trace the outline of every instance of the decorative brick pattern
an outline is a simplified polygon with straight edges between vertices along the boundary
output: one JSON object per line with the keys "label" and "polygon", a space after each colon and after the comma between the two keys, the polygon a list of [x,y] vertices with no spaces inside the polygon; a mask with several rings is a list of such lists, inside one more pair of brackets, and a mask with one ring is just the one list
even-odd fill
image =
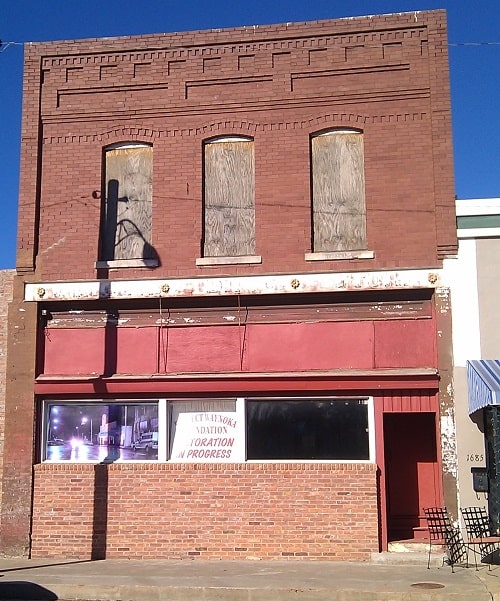
{"label": "decorative brick pattern", "polygon": [[[391,270],[441,267],[442,257],[456,249],[450,108],[445,11],[426,11],[360,18],[185,33],[28,44],[25,51],[16,287],[10,317],[11,349],[3,430],[5,434],[1,528],[2,552],[40,557],[148,557],[365,559],[383,543],[385,514],[383,479],[378,500],[376,465],[298,464],[188,465],[165,464],[63,465],[32,465],[39,404],[34,395],[34,378],[43,368],[40,338],[43,334],[37,303],[22,303],[25,282],[101,280],[108,287],[118,280],[156,279]],[[367,241],[370,254],[353,259],[306,261],[311,245],[310,136],[322,130],[339,127],[363,131],[366,187]],[[215,136],[251,136],[255,144],[255,254],[262,257],[262,263],[198,266],[203,236],[203,143]],[[120,142],[145,142],[153,145],[153,194],[152,245],[159,262],[157,268],[116,266],[98,270],[103,148]],[[388,343],[373,357],[394,366]],[[214,377],[204,392],[219,395],[221,385]],[[382,426],[378,423],[377,457],[383,457]],[[445,351],[437,359],[440,377],[448,364]],[[130,354],[126,368],[137,376],[131,364],[133,345],[124,346]],[[124,395],[133,395],[133,385],[126,379]],[[103,391],[92,385],[91,398]],[[268,368],[264,361],[258,366],[264,375]],[[73,365],[68,381],[79,372]]]}
{"label": "decorative brick pattern", "polygon": [[[155,277],[191,277],[199,273],[247,275],[275,272],[312,272],[324,270],[325,263],[304,260],[311,247],[310,178],[309,135],[329,127],[354,127],[364,132],[368,247],[374,251],[374,258],[346,259],[326,262],[335,271],[439,266],[442,257],[456,248],[450,114],[445,16],[443,11],[424,12],[250,28],[66,42],[33,44],[26,47],[22,175],[21,179],[18,268],[34,269],[33,249],[38,248],[36,275],[39,280],[95,279],[98,255],[101,197],[102,147],[125,140],[154,143],[152,244],[161,264],[154,270]],[[251,135],[255,143],[256,254],[262,257],[262,264],[206,267],[196,265],[202,234],[203,171],[202,146],[205,139],[219,135]],[[108,274],[110,279],[151,277],[148,268],[118,268]],[[36,154],[43,162],[43,178],[36,192]],[[39,215],[40,230],[33,231]]]}

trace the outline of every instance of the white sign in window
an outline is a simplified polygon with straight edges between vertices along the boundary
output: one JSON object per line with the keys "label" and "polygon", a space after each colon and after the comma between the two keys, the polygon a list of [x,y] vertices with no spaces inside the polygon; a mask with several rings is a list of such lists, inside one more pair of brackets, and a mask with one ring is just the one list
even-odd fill
{"label": "white sign in window", "polygon": [[245,433],[243,412],[237,411],[236,401],[208,401],[173,402],[171,412],[171,449],[170,460],[176,462],[240,462],[245,460]]}

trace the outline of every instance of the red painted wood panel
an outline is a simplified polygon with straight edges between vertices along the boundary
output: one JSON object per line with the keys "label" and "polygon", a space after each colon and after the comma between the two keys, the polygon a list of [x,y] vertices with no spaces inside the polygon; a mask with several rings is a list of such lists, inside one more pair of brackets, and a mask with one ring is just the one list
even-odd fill
{"label": "red painted wood panel", "polygon": [[116,330],[117,338],[117,352],[116,373],[123,374],[143,374],[156,373],[158,370],[158,328],[119,328]]}
{"label": "red painted wood panel", "polygon": [[435,340],[436,335],[434,321],[430,319],[425,320],[398,320],[374,322],[375,336],[375,368],[420,367],[437,367]]}
{"label": "red painted wood panel", "polygon": [[432,367],[436,365],[432,320],[397,320],[386,322],[331,322],[278,324],[266,323],[246,325],[203,326],[164,328],[158,333],[157,327],[127,328],[51,329],[45,340],[45,374],[134,374],[192,372],[228,372],[241,370],[255,372],[421,367]]}
{"label": "red painted wood panel", "polygon": [[191,327],[171,328],[163,333],[164,348],[166,352],[161,353],[160,366],[166,357],[167,372],[213,372],[240,371],[241,364],[240,348],[243,348],[243,330],[237,326],[197,326]]}
{"label": "red painted wood panel", "polygon": [[259,324],[248,326],[247,337],[247,370],[252,371],[283,371],[315,369],[373,369],[373,324],[369,322],[324,322],[322,323],[273,324]]}
{"label": "red painted wood panel", "polygon": [[100,374],[104,373],[105,360],[104,355],[105,328],[92,328],[86,329],[80,328],[63,330],[53,329],[45,335],[45,353],[44,374]]}
{"label": "red painted wood panel", "polygon": [[381,401],[382,403],[381,407],[383,412],[403,412],[407,413],[416,412],[439,412],[438,396],[437,391],[432,392],[428,392],[421,390],[417,390],[414,394],[410,394],[405,388],[404,395],[395,391],[389,396],[384,396]]}

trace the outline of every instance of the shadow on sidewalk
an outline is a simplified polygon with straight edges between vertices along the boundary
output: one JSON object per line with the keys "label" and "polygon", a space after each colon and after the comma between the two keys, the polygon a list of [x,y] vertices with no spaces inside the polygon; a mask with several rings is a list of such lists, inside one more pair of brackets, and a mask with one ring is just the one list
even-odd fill
{"label": "shadow on sidewalk", "polygon": [[14,581],[0,583],[0,600],[19,601],[54,601],[58,599],[57,595],[53,592],[37,584],[30,582]]}
{"label": "shadow on sidewalk", "polygon": [[[54,563],[44,564],[29,566],[17,567],[2,569],[0,567],[0,576],[8,572],[18,571],[31,570],[42,568],[51,567],[72,565],[84,563],[91,563],[98,560],[89,559],[91,560],[79,560],[67,561],[60,563]],[[2,598],[0,595],[0,599]]]}

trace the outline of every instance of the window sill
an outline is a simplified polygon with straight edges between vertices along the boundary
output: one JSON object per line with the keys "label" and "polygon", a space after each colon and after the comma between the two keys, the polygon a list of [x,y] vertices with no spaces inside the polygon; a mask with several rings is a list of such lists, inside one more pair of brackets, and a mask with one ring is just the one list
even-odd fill
{"label": "window sill", "polygon": [[124,259],[120,260],[97,261],[94,266],[98,269],[107,268],[129,268],[146,267],[150,268],[152,267],[156,267],[160,264],[157,259]]}
{"label": "window sill", "polygon": [[196,265],[201,267],[206,266],[228,265],[247,264],[258,264],[262,263],[262,257],[254,255],[248,255],[244,256],[238,256],[216,257],[204,257],[196,259]]}
{"label": "window sill", "polygon": [[319,261],[340,260],[363,259],[373,259],[375,255],[374,251],[366,250],[356,250],[352,251],[346,251],[324,252],[319,252],[305,253],[305,261]]}

